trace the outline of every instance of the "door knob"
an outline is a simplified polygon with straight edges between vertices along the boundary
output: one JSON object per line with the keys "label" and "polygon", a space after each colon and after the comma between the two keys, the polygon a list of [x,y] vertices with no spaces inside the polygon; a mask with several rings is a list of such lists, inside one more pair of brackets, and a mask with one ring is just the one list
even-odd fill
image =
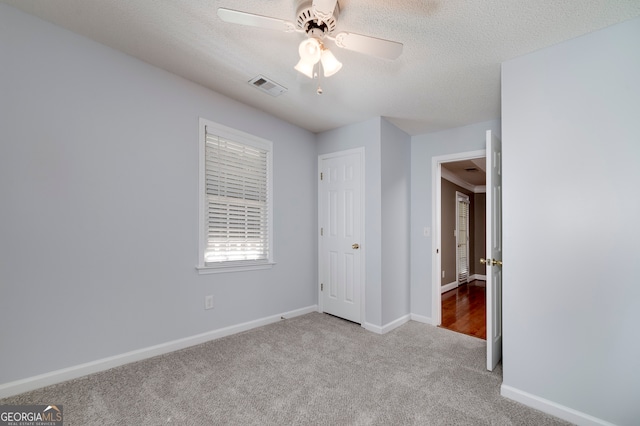
{"label": "door knob", "polygon": [[352,245],[352,249],[359,249],[359,244],[355,243],[353,244]]}
{"label": "door knob", "polygon": [[485,264],[490,263],[491,259],[490,259],[487,261],[488,260],[484,258],[480,258],[480,263],[484,265]]}
{"label": "door knob", "polygon": [[497,260],[493,259],[491,261],[491,265],[494,266],[499,265],[497,266],[502,266],[502,261]]}

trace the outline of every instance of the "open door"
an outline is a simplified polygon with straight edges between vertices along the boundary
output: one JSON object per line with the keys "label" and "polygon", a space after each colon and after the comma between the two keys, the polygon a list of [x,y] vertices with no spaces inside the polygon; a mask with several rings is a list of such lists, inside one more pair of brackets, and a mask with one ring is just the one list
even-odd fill
{"label": "open door", "polygon": [[492,371],[501,359],[502,351],[502,215],[501,140],[488,129],[486,135],[487,154],[486,159],[487,170],[486,177],[487,190],[486,203],[486,253],[487,259],[480,260],[487,265],[486,298],[487,357],[487,370]]}

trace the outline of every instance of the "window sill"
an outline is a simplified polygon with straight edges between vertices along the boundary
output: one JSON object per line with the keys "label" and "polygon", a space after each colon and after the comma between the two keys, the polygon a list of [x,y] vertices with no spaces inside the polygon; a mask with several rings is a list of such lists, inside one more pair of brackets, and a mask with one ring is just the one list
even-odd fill
{"label": "window sill", "polygon": [[223,273],[238,272],[258,270],[263,270],[270,269],[277,263],[273,262],[266,263],[247,265],[241,265],[219,266],[196,266],[196,270],[198,271],[198,274],[210,274]]}

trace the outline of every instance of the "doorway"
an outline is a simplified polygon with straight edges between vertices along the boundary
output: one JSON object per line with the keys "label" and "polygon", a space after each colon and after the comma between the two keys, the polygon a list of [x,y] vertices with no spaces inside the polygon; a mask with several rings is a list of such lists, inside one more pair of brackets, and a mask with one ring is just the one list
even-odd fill
{"label": "doorway", "polygon": [[[456,179],[448,179],[444,175],[441,182],[442,192],[442,218],[441,231],[443,243],[442,248],[442,267],[443,275],[441,303],[441,327],[457,332],[486,340],[486,279],[484,267],[473,260],[484,257],[484,249],[486,236],[485,213],[486,162],[482,158],[442,164],[443,170],[454,175]],[[455,255],[456,279],[450,284],[446,278],[446,271],[451,269],[451,259]],[[452,224],[455,240],[448,239]],[[457,180],[463,187],[459,186],[449,180]],[[451,208],[455,203],[455,211]],[[453,248],[449,242],[454,242]]]}
{"label": "doorway", "polygon": [[502,349],[502,200],[502,162],[501,139],[490,130],[486,130],[486,149],[484,150],[432,158],[433,181],[433,220],[434,234],[432,256],[432,308],[433,316],[432,323],[439,327],[442,322],[442,311],[441,300],[442,286],[440,282],[442,238],[445,231],[441,230],[442,218],[442,198],[441,179],[446,168],[442,165],[462,160],[471,160],[484,157],[486,162],[486,182],[485,186],[486,202],[485,228],[487,257],[477,260],[486,266],[486,328],[487,370],[493,371],[501,359]]}
{"label": "doorway", "polygon": [[479,259],[485,257],[486,185],[486,152],[483,150],[434,158],[434,255],[433,300],[434,324],[455,331],[481,338],[486,338],[486,296],[485,291],[486,269]]}

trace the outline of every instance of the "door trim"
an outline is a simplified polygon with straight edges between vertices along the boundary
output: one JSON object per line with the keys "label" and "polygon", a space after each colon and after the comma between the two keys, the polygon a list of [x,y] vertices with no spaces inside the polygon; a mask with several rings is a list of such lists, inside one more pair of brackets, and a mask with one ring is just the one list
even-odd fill
{"label": "door trim", "polygon": [[360,249],[361,253],[360,266],[360,274],[361,278],[360,287],[360,324],[364,327],[366,318],[365,309],[366,277],[366,247],[365,220],[365,200],[366,184],[365,179],[366,175],[365,170],[365,147],[360,147],[347,150],[339,151],[318,155],[317,174],[317,245],[318,249],[317,278],[318,312],[324,312],[321,286],[322,278],[321,274],[322,268],[322,254],[321,223],[322,213],[321,209],[322,203],[322,199],[320,174],[322,169],[322,161],[326,159],[333,158],[355,154],[359,154],[360,168]]}
{"label": "door trim", "polygon": [[432,248],[432,325],[437,326],[441,325],[441,272],[441,209],[442,197],[441,190],[442,168],[442,163],[486,157],[486,149],[432,157],[432,230],[433,228]]}

